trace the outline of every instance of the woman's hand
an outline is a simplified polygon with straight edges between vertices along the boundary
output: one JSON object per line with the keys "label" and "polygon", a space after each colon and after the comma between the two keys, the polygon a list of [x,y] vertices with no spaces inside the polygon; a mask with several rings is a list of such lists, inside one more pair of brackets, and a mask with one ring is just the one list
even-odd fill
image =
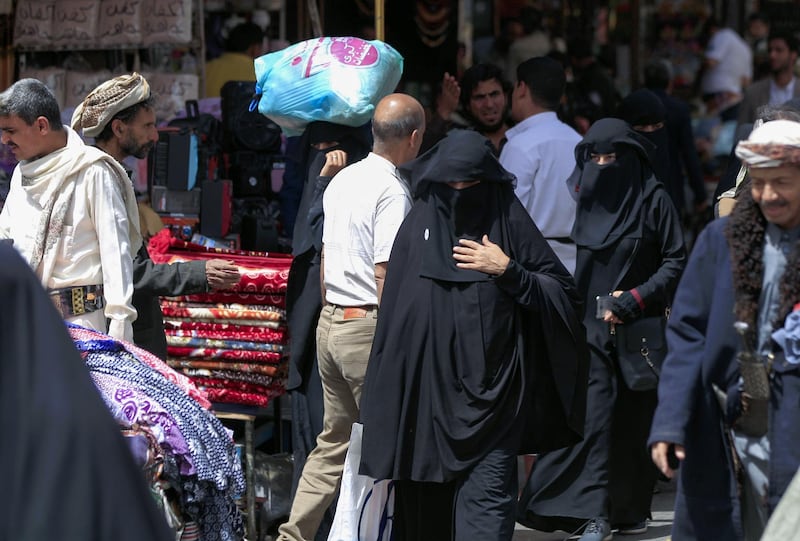
{"label": "woman's hand", "polygon": [[[610,310],[606,310],[604,313],[603,321],[608,323],[619,324],[623,324],[623,321],[619,318]],[[617,299],[624,292],[620,290],[616,290],[610,294]]]}
{"label": "woman's hand", "polygon": [[332,177],[347,165],[347,155],[345,151],[341,150],[334,150],[326,153],[326,160],[320,173],[321,176]]}

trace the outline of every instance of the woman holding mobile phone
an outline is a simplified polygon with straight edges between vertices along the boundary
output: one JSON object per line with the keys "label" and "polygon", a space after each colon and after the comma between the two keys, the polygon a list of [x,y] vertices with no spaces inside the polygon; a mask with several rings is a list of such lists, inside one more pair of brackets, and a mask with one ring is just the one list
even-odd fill
{"label": "woman holding mobile phone", "polygon": [[582,532],[581,541],[603,541],[611,538],[613,530],[623,535],[646,532],[656,472],[645,445],[657,399],[656,389],[632,390],[623,382],[614,341],[614,328],[646,316],[663,314],[671,300],[687,257],[678,214],[662,183],[654,175],[646,153],[649,143],[621,119],[609,118],[596,121],[576,148],[576,168],[567,183],[578,203],[573,238],[577,245],[576,283],[587,304],[584,319],[591,356],[584,441],[574,446],[539,456],[522,496],[520,522],[539,530]]}

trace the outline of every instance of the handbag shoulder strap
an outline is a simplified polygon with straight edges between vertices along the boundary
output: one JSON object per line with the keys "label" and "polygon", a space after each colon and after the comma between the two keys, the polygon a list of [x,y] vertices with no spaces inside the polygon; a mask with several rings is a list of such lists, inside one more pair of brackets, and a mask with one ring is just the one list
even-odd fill
{"label": "handbag shoulder strap", "polygon": [[614,283],[614,285],[611,289],[611,291],[617,290],[620,284],[625,277],[631,266],[638,252],[641,239],[636,239],[633,250],[623,266],[617,278]]}

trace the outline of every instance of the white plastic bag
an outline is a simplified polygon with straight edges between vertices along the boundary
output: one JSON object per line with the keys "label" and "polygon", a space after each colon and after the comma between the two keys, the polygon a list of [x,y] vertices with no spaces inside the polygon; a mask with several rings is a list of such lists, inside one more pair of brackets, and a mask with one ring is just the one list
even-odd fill
{"label": "white plastic bag", "polygon": [[278,124],[287,136],[300,135],[308,123],[314,121],[326,121],[353,127],[361,126],[370,120],[377,102],[394,91],[402,75],[403,58],[394,48],[379,40],[367,41],[353,37],[322,37],[297,43],[282,50],[261,56],[254,61],[257,82],[255,93],[259,94],[258,111]]}
{"label": "white plastic bag", "polygon": [[332,526],[327,541],[390,541],[393,523],[394,503],[394,486],[391,480],[376,481],[368,476],[357,474],[361,456],[361,446],[363,425],[354,422],[352,429],[350,443],[345,462],[339,497]]}

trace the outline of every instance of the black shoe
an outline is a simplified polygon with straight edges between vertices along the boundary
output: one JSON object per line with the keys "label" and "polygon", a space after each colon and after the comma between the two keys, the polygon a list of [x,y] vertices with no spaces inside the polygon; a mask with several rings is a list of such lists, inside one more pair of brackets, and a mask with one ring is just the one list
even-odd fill
{"label": "black shoe", "polygon": [[625,524],[620,525],[615,532],[622,535],[634,535],[646,533],[648,526],[647,521],[645,520],[637,523]]}

